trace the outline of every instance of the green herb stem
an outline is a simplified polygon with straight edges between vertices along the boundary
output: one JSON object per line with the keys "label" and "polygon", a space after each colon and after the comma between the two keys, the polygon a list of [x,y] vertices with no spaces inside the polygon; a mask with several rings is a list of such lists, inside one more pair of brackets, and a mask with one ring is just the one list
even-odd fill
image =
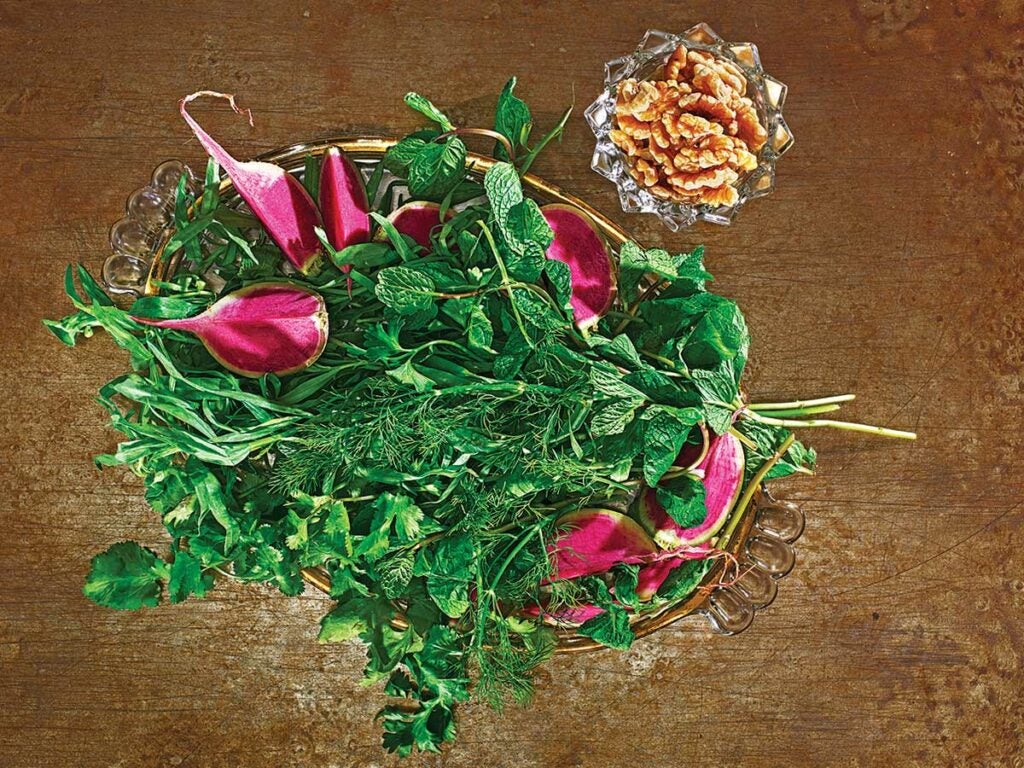
{"label": "green herb stem", "polygon": [[796,418],[832,412],[839,410],[841,406],[836,403],[831,404],[827,404],[811,406],[804,408],[780,409],[767,412],[772,418]]}
{"label": "green herb stem", "polygon": [[791,428],[820,428],[824,427],[901,439],[916,440],[916,433],[863,424],[825,419],[810,419],[806,420],[778,418],[769,417],[748,409],[743,411],[743,416],[766,424]]}
{"label": "green herb stem", "polygon": [[527,154],[518,169],[520,176],[525,176],[533,162],[541,151],[554,139],[560,136],[573,110],[573,106],[569,106],[565,111],[556,126],[544,136],[538,144],[531,150]]}
{"label": "green herb stem", "polygon": [[504,147],[512,163],[515,163],[515,150],[513,145],[506,136],[496,131],[488,129],[480,128],[463,127],[461,128],[453,128],[437,136],[434,141],[441,141],[453,136],[464,135],[477,135],[489,137],[501,143]]}
{"label": "green herb stem", "polygon": [[773,403],[753,403],[746,406],[748,409],[756,411],[772,411],[796,409],[849,402],[855,399],[856,395],[851,393],[813,399]]}
{"label": "green herb stem", "polygon": [[[477,223],[480,227],[486,238],[490,247],[502,276],[502,284],[505,288],[510,290],[511,280],[506,267],[502,259],[498,250],[497,245],[492,233],[483,220],[478,220]],[[519,329],[523,337],[532,348],[533,342],[527,332],[521,315],[514,301],[509,300],[510,306]]]}

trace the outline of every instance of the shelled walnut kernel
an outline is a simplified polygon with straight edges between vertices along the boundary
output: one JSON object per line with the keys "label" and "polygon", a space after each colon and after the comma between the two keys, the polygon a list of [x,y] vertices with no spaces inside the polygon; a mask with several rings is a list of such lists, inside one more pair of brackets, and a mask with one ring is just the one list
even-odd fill
{"label": "shelled walnut kernel", "polygon": [[757,167],[757,154],[766,142],[767,134],[751,99],[745,96],[747,82],[741,70],[732,63],[705,52],[680,46],[671,54],[663,68],[663,79],[647,80],[626,79],[619,84],[616,102],[616,125],[609,137],[626,155],[629,172],[637,182],[658,198],[682,203],[727,206],[737,203],[738,193],[734,185],[742,175]]}

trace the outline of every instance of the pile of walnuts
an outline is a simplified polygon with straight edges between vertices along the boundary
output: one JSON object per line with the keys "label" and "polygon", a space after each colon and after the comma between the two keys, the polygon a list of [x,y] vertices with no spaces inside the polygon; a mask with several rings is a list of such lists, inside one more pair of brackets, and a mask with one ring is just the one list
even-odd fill
{"label": "pile of walnuts", "polygon": [[610,132],[610,139],[625,153],[630,174],[655,197],[680,203],[726,206],[735,204],[739,195],[733,183],[757,166],[757,154],[766,142],[767,133],[751,100],[745,96],[747,84],[742,72],[731,62],[716,58],[708,53],[679,46],[671,55],[664,66],[663,80],[626,79],[619,84],[616,102],[616,128]]}

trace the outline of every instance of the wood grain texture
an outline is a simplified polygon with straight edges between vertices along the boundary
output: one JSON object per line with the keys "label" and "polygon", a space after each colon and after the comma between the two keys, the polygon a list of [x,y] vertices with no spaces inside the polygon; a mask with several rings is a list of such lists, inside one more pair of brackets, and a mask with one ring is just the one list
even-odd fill
{"label": "wood grain texture", "polygon": [[762,400],[856,391],[851,417],[918,430],[922,439],[911,445],[842,434],[814,434],[821,472],[783,485],[809,516],[796,569],[749,631],[731,640],[710,635],[700,621],[684,622],[637,644],[633,651],[558,658],[544,670],[534,706],[497,715],[481,706],[464,707],[456,749],[405,764],[433,766],[1013,766],[1024,766],[1024,533],[1022,248],[1024,147],[1024,8],[1013,0],[685,3],[318,2],[64,3],[0,3],[0,265],[1,434],[0,499],[0,764],[8,768],[63,766],[374,766],[398,764],[380,751],[373,717],[381,698],[357,684],[360,648],[317,646],[316,623],[329,601],[313,591],[292,600],[263,589],[223,585],[207,600],[124,615],[88,605],[79,590],[91,554],[124,537],[162,545],[163,532],[130,472],[92,469],[91,456],[116,444],[92,395],[125,361],[103,338],[66,350],[42,329],[40,318],[66,312],[59,279],[68,260],[101,265],[108,226],[120,216],[124,199],[164,157],[199,161],[200,151],[174,110],[179,96],[203,86],[234,92],[256,113],[255,130],[212,108],[203,117],[240,157],[307,137],[410,129],[415,121],[400,99],[410,87],[429,94],[466,125],[485,122],[506,76],[515,73],[541,127],[551,124],[568,101],[587,104],[600,88],[603,61],[630,50],[648,26],[678,31],[705,19],[729,39],[757,41],[768,70],[791,86],[786,110],[798,143],[780,164],[778,192],[749,206],[731,229],[701,226],[673,236],[653,218],[621,215],[612,188],[588,168],[592,139],[578,110],[563,141],[534,170],[614,216],[642,241],[679,249],[704,241],[718,290],[739,300],[755,333],[749,387]]}

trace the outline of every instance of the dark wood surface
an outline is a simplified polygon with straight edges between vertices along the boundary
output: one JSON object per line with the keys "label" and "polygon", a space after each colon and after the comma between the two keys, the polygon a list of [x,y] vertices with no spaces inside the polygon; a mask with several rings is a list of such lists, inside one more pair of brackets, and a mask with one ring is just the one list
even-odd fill
{"label": "dark wood surface", "polygon": [[[415,124],[400,98],[410,87],[428,94],[466,125],[488,121],[497,90],[513,72],[543,127],[574,97],[579,108],[562,143],[535,170],[613,216],[640,240],[679,249],[704,241],[718,290],[741,301],[755,336],[748,388],[761,399],[857,392],[849,417],[919,431],[916,445],[820,431],[811,436],[821,455],[819,475],[785,483],[780,491],[800,501],[809,518],[796,569],[782,584],[778,600],[741,637],[717,638],[695,619],[664,630],[627,652],[556,658],[541,675],[534,707],[497,714],[479,705],[462,709],[460,743],[445,756],[410,759],[408,766],[1021,766],[1024,762],[1024,566],[1021,369],[1024,362],[1020,238],[1024,160],[1024,10],[1012,0],[689,3],[208,2],[201,3],[0,3],[0,265],[0,401],[0,765],[10,768],[57,766],[367,766],[396,764],[380,751],[373,718],[381,692],[359,687],[360,648],[318,646],[315,624],[330,602],[315,591],[293,600],[264,589],[223,584],[208,600],[126,614],[95,608],[79,592],[90,556],[123,537],[162,546],[164,533],[129,471],[93,469],[90,458],[116,442],[92,396],[126,361],[105,338],[68,351],[46,334],[39,320],[66,312],[59,278],[70,259],[98,268],[125,198],[164,157],[198,162],[202,154],[176,113],[177,98],[202,86],[235,92],[257,117],[254,131],[215,107],[202,114],[240,157],[305,138],[341,133],[403,132]],[[623,215],[610,186],[588,169],[592,140],[580,113],[600,88],[603,62],[630,50],[648,27],[680,31],[704,19],[729,39],[757,41],[767,69],[791,87],[786,111],[798,143],[780,164],[778,192],[749,206],[732,228],[698,227],[673,235],[652,218]]]}

